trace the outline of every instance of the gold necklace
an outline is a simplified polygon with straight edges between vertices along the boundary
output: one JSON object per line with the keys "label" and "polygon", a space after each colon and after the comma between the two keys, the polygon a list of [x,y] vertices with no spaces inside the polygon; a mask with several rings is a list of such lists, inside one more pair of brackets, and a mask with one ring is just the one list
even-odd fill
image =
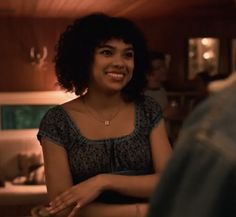
{"label": "gold necklace", "polygon": [[[121,108],[122,106],[119,107],[116,112],[112,115],[110,119],[106,119],[102,117],[104,116],[100,114],[94,109],[90,106],[83,100],[84,105],[87,107],[88,111],[93,118],[98,121],[102,123],[106,126],[110,126],[112,120],[118,115],[121,110]],[[98,118],[99,115],[100,117],[101,115],[102,119]],[[94,115],[94,113],[97,113],[97,115]]]}

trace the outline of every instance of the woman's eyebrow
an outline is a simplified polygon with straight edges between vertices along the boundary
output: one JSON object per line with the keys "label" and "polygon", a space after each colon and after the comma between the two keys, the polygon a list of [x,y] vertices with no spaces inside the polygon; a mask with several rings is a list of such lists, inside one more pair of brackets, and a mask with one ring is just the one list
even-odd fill
{"label": "woman's eyebrow", "polygon": [[98,48],[100,49],[104,48],[115,49],[115,47],[112,47],[114,46],[103,44],[105,45],[99,45]]}
{"label": "woman's eyebrow", "polygon": [[[117,49],[115,47],[111,45],[103,44],[104,45],[100,45],[99,44],[98,49],[102,49],[106,48],[111,49]],[[124,49],[124,50],[128,51],[126,50],[130,51],[128,50],[134,51],[134,49],[132,45],[130,45],[130,46]]]}
{"label": "woman's eyebrow", "polygon": [[127,51],[134,51],[134,50],[133,46],[131,46],[124,49]]}

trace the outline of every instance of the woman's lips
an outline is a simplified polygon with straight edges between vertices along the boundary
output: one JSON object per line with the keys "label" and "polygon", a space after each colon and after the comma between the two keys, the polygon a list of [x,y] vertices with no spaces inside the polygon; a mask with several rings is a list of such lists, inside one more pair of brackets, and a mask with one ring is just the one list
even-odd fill
{"label": "woman's lips", "polygon": [[125,77],[125,73],[115,72],[107,72],[107,75],[116,80],[120,80],[124,78]]}

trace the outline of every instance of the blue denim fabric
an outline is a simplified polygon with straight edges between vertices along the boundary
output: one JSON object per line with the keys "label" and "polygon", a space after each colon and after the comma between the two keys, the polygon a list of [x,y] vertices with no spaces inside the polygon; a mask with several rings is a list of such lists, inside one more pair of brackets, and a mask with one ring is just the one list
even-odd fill
{"label": "blue denim fabric", "polygon": [[236,95],[236,82],[233,85],[211,96],[195,109],[185,122],[177,142],[173,155],[166,168],[151,200],[150,209],[147,217],[236,217]]}

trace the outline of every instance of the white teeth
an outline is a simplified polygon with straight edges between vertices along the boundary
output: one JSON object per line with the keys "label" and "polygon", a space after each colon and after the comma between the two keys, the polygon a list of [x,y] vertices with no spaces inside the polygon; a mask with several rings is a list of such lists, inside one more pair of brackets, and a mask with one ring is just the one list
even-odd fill
{"label": "white teeth", "polygon": [[120,78],[120,79],[124,77],[124,74],[110,73],[108,73],[108,75],[114,78]]}

